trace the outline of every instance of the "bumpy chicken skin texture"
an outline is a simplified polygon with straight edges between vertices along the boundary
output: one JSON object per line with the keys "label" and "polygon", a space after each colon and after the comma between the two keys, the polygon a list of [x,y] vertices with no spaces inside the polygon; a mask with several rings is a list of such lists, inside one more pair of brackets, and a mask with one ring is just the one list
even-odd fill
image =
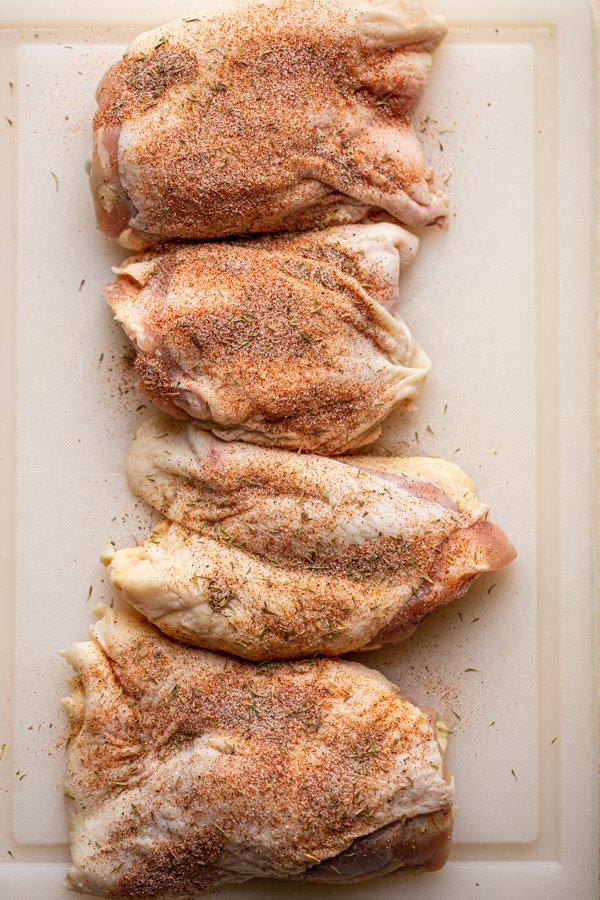
{"label": "bumpy chicken skin texture", "polygon": [[345,457],[346,462],[237,443],[224,443],[193,425],[159,419],[141,426],[128,457],[127,472],[131,489],[166,517],[142,545],[118,550],[109,546],[103,557],[113,584],[122,590],[127,600],[171,637],[256,660],[297,657],[317,653],[331,656],[405,639],[428,613],[460,596],[479,573],[507,566],[516,554],[500,528],[486,521],[488,508],[473,494],[473,486],[457,466],[438,460],[410,458]]}
{"label": "bumpy chicken skin texture", "polygon": [[375,441],[381,431],[380,422],[399,403],[413,399],[429,370],[431,364],[402,321],[394,314],[398,301],[398,275],[415,255],[419,240],[398,226],[387,223],[339,227],[295,236],[175,246],[155,255],[148,253],[132,257],[115,270],[116,278],[106,289],[107,298],[138,352],[136,363],[139,388],[164,410],[178,417],[192,415],[221,438],[333,454],[341,453]]}
{"label": "bumpy chicken skin texture", "polygon": [[433,190],[410,119],[428,77],[432,52],[447,33],[442,18],[428,14],[418,0],[249,0],[203,11],[137,37],[126,53],[104,76],[97,90],[98,109],[94,118],[91,184],[99,228],[131,249],[141,249],[166,238],[203,239],[231,234],[296,230],[357,221],[372,209],[384,210],[404,224],[417,226],[446,221],[447,199]]}
{"label": "bumpy chicken skin texture", "polygon": [[241,881],[258,876],[353,881],[402,868],[440,868],[448,854],[452,825],[453,784],[445,766],[434,715],[401,696],[397,688],[378,673],[356,663],[318,660],[257,666],[173,642],[139,618],[102,607],[90,641],[74,645],[64,654],[75,668],[74,692],[64,703],[72,721],[65,786],[72,860],[66,884],[77,891],[113,898],[177,898],[227,881]]}

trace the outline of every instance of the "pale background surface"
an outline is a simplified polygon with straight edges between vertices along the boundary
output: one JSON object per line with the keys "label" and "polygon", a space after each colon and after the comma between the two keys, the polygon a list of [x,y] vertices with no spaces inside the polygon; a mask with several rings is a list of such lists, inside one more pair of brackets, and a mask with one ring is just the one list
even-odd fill
{"label": "pale background surface", "polygon": [[[531,146],[534,73],[530,46],[454,44],[441,52],[427,110],[443,133],[444,165],[452,171],[454,221],[448,234],[425,234],[422,254],[403,287],[405,315],[434,361],[434,373],[416,412],[395,417],[386,428],[384,446],[451,457],[472,473],[521,554],[511,571],[484,579],[466,600],[433,619],[427,629],[407,643],[364,658],[398,681],[406,692],[437,706],[455,732],[448,758],[458,785],[457,842],[532,841],[538,834],[535,671],[537,666],[535,457],[536,445],[533,152]],[[93,602],[85,603],[90,584],[94,602],[110,597],[97,556],[109,539],[126,546],[147,532],[123,483],[123,464],[129,442],[145,410],[134,411],[144,401],[133,391],[120,398],[117,387],[128,380],[121,361],[124,343],[100,297],[111,259],[124,255],[90,227],[89,197],[83,173],[94,87],[115,49],[28,45],[19,54],[19,178],[17,342],[18,400],[16,750],[25,777],[15,792],[14,823],[16,837],[23,843],[56,843],[63,827],[63,801],[56,789],[64,765],[61,752],[48,759],[47,720],[57,723],[56,702],[63,691],[67,667],[55,650],[86,635]],[[473,113],[469,144],[477,164],[461,170],[457,96]],[[511,235],[503,250],[511,264],[490,254],[499,227]],[[37,134],[52,134],[45,168],[40,167]],[[499,215],[483,221],[475,234],[471,224],[486,201]],[[515,125],[504,139],[500,165],[493,150],[502,136],[509,111]],[[506,87],[515,73],[521,87],[517,109]],[[481,795],[502,797],[503,817],[498,817],[496,804],[481,804]],[[511,452],[511,433],[524,435],[518,458]],[[510,181],[513,206],[506,203],[503,185]],[[495,337],[477,348],[483,329]]]}

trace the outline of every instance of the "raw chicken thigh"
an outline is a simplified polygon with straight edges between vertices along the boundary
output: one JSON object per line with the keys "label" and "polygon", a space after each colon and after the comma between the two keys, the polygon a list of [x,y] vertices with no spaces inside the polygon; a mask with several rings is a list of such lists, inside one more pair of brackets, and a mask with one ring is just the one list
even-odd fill
{"label": "raw chicken thigh", "polygon": [[136,363],[139,388],[164,410],[178,417],[190,415],[222,438],[331,454],[341,453],[375,441],[381,432],[380,422],[400,402],[414,398],[431,364],[395,311],[398,301],[398,275],[415,255],[419,240],[395,224],[380,223],[342,227],[285,237],[174,246],[156,255],[149,253],[130,258],[116,271],[116,280],[106,288],[107,298],[138,352]]}
{"label": "raw chicken thigh", "polygon": [[99,228],[128,248],[140,250],[166,238],[203,239],[233,234],[303,229],[357,221],[371,210],[383,210],[410,227],[446,222],[447,198],[431,189],[432,174],[424,166],[420,146],[410,120],[428,77],[432,52],[447,33],[443,18],[428,14],[418,0],[250,0],[208,9],[136,37],[123,58],[103,76],[97,91],[98,110],[94,116],[91,185]]}
{"label": "raw chicken thigh", "polygon": [[258,876],[336,882],[355,881],[400,869],[440,869],[447,857],[451,840],[453,783],[445,767],[435,713],[410,702],[384,676],[357,663],[325,660],[257,666],[173,642],[142,620],[104,607],[88,642],[76,644],[63,654],[75,669],[74,692],[64,703],[72,720],[65,788],[72,858],[67,887],[100,897],[173,900],[225,882],[239,882]]}
{"label": "raw chicken thigh", "polygon": [[337,460],[238,443],[224,443],[195,426],[161,419],[142,424],[129,454],[127,473],[131,490],[167,517],[141,546],[117,550],[111,545],[103,556],[111,579],[130,603],[166,633],[181,640],[255,660],[322,654],[332,656],[402,640],[433,610],[463,594],[476,575],[508,565],[516,553],[501,529],[487,521],[487,507],[473,494],[473,485],[459,468],[442,460],[361,456]]}

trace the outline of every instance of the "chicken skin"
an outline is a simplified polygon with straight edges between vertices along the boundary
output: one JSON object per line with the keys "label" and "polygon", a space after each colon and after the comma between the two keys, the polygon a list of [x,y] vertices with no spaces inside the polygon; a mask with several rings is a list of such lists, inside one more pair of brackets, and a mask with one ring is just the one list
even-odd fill
{"label": "chicken skin", "polygon": [[342,227],[277,238],[267,237],[244,241],[177,245],[158,254],[139,254],[115,269],[116,279],[106,289],[107,299],[137,350],[138,387],[163,410],[177,417],[192,416],[221,438],[336,455],[375,441],[381,432],[380,423],[397,404],[414,398],[429,370],[430,362],[396,314],[399,275],[417,253],[418,239],[395,224],[381,223]]}
{"label": "chicken skin", "polygon": [[99,83],[93,129],[91,186],[99,228],[126,247],[139,251],[167,238],[204,239],[235,234],[299,230],[358,221],[371,210],[384,211],[400,222],[415,227],[447,221],[447,198],[432,189],[432,175],[427,169],[410,119],[428,78],[432,52],[447,33],[443,18],[428,14],[418,0],[232,0],[136,37],[122,59],[110,68]]}
{"label": "chicken skin", "polygon": [[436,870],[445,864],[451,842],[453,782],[444,765],[442,730],[432,710],[416,706],[382,675],[357,663],[322,659],[258,666],[173,642],[143,620],[102,607],[88,642],[76,644],[63,654],[75,669],[72,695],[63,701],[71,720],[65,789],[72,859],[66,886],[79,892],[117,899],[175,900],[227,882],[238,882],[261,876],[350,883],[396,870]]}
{"label": "chicken skin", "polygon": [[223,443],[196,426],[159,419],[141,425],[128,457],[127,472],[130,489],[166,517],[142,545],[116,550],[111,544],[102,556],[112,582],[135,608],[169,635],[180,640],[254,660],[284,659],[316,654],[333,656],[406,639],[428,613],[462,595],[476,575],[508,565],[516,553],[501,529],[487,521],[487,507],[475,496],[473,485],[457,466],[435,459],[358,456],[338,460],[236,443]]}

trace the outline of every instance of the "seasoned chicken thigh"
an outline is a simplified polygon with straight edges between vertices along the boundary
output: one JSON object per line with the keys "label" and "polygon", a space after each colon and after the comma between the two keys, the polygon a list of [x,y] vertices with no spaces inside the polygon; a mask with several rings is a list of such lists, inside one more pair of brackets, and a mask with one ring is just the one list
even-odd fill
{"label": "seasoned chicken thigh", "polygon": [[473,494],[473,485],[459,468],[438,459],[349,457],[343,461],[221,441],[192,425],[156,419],[140,427],[128,458],[127,473],[131,490],[167,517],[141,546],[117,550],[111,545],[103,556],[111,579],[130,603],[166,633],[181,640],[255,660],[322,654],[332,656],[402,640],[434,609],[460,596],[479,573],[507,566],[516,552],[499,527],[487,522],[487,507]]}
{"label": "seasoned chicken thigh", "polygon": [[357,663],[323,660],[257,666],[173,642],[144,621],[103,607],[103,618],[92,627],[92,640],[75,645],[63,654],[75,668],[74,693],[64,701],[72,722],[65,787],[72,860],[66,886],[81,892],[104,897],[174,900],[225,882],[237,882],[260,876],[335,882],[354,881],[404,868],[409,870],[438,869],[445,863],[451,841],[453,783],[445,767],[435,713],[410,702],[384,676]]}
{"label": "seasoned chicken thigh", "polygon": [[380,421],[400,402],[414,398],[431,364],[397,315],[399,272],[413,259],[419,243],[415,237],[394,224],[380,223],[342,227],[287,237],[175,246],[155,256],[149,253],[130,258],[116,272],[116,280],[106,288],[107,298],[138,352],[136,363],[140,389],[163,409],[176,417],[191,415],[221,438],[334,454],[341,453],[374,441],[381,432]]}
{"label": "seasoned chicken thigh", "polygon": [[295,230],[357,221],[371,210],[383,210],[404,224],[419,226],[447,220],[447,198],[431,189],[432,174],[424,167],[421,150],[410,120],[426,82],[433,52],[447,31],[443,18],[428,14],[418,0],[245,0],[204,10],[137,37],[121,60],[106,73],[97,90],[98,109],[94,118],[91,184],[99,228],[128,248],[142,249],[167,238],[203,239],[233,234]]}

